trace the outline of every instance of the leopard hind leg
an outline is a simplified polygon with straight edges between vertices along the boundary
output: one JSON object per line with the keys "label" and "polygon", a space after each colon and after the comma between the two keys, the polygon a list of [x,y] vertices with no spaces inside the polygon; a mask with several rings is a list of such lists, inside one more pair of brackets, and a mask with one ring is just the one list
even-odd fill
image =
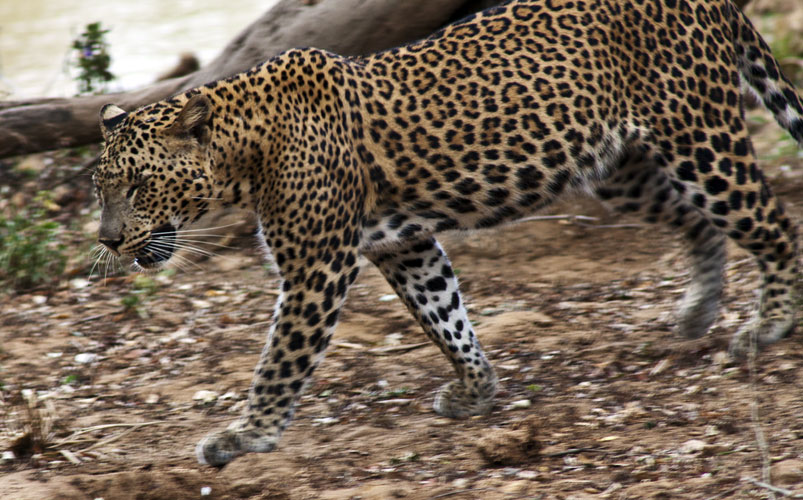
{"label": "leopard hind leg", "polygon": [[689,199],[685,190],[681,188],[656,164],[642,157],[633,157],[625,160],[596,190],[596,195],[608,206],[619,214],[639,214],[646,222],[663,224],[674,228],[682,234],[689,252],[691,279],[677,312],[675,331],[678,335],[688,338],[699,338],[708,331],[717,318],[723,291],[724,271],[726,260],[726,237],[695,205],[693,199]]}

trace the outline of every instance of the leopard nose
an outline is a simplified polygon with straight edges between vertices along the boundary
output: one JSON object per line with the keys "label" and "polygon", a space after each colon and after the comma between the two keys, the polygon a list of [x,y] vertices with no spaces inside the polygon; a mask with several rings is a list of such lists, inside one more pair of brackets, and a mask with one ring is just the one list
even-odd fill
{"label": "leopard nose", "polygon": [[107,247],[114,252],[118,252],[118,248],[123,242],[124,239],[121,235],[118,239],[100,238],[98,240],[99,242]]}

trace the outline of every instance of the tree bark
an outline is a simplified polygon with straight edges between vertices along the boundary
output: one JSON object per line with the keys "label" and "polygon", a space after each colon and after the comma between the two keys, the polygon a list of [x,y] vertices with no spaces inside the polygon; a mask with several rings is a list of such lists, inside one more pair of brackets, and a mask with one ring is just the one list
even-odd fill
{"label": "tree bark", "polygon": [[160,81],[141,89],[123,93],[60,99],[46,99],[0,103],[0,158],[99,142],[101,138],[98,123],[98,111],[103,104],[113,102],[127,111],[160,100],[174,94],[245,70],[281,52],[294,47],[313,46],[344,55],[361,55],[383,50],[426,36],[454,19],[499,2],[492,0],[318,0],[282,0],[245,29],[225,47],[218,57],[199,70],[182,77]]}

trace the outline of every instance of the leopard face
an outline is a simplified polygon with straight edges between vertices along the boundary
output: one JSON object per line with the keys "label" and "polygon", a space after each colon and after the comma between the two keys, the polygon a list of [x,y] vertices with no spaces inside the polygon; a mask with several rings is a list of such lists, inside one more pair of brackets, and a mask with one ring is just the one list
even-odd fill
{"label": "leopard face", "polygon": [[106,143],[93,179],[98,200],[102,208],[98,241],[116,255],[133,258],[136,265],[143,269],[157,269],[165,265],[173,256],[177,247],[177,232],[187,224],[201,217],[209,208],[213,196],[209,173],[208,154],[210,109],[207,100],[201,96],[189,101],[181,113],[171,114],[171,105],[158,105],[143,109],[131,115],[115,105],[106,105],[102,111],[102,129]]}

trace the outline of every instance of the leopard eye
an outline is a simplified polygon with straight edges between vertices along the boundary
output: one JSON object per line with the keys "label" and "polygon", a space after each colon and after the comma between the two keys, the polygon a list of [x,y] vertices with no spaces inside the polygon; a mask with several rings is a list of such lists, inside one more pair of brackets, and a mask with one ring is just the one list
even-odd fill
{"label": "leopard eye", "polygon": [[150,179],[151,175],[144,175],[139,181],[134,184],[130,186],[126,194],[126,198],[131,201],[136,195],[139,189],[146,185],[147,181]]}
{"label": "leopard eye", "polygon": [[136,184],[138,185],[134,185],[129,188],[126,194],[126,198],[130,200],[135,196],[138,190],[141,186],[141,184]]}

